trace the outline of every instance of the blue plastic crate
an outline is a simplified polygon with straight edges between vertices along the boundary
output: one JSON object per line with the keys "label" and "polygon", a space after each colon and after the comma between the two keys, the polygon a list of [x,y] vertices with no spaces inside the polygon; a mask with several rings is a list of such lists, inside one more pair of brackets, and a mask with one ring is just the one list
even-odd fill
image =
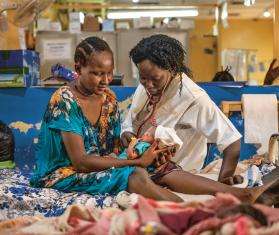
{"label": "blue plastic crate", "polygon": [[36,51],[26,50],[0,50],[0,87],[27,87],[34,86],[38,85],[38,83],[40,76],[40,62],[39,55]]}

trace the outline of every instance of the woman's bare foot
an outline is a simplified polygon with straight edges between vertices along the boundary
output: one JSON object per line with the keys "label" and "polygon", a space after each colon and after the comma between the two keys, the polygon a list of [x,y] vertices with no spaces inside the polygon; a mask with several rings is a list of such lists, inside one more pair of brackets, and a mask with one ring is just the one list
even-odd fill
{"label": "woman's bare foot", "polygon": [[262,186],[249,189],[237,189],[234,194],[237,197],[242,201],[244,202],[253,203],[266,191],[275,184],[278,184],[279,180],[279,179],[274,179],[267,182]]}
{"label": "woman's bare foot", "polygon": [[270,190],[268,190],[266,191],[261,195],[260,196],[256,201],[256,203],[263,204],[269,206],[273,206],[274,204],[275,208],[279,207],[277,206],[279,203],[279,193],[273,193],[268,191]]}

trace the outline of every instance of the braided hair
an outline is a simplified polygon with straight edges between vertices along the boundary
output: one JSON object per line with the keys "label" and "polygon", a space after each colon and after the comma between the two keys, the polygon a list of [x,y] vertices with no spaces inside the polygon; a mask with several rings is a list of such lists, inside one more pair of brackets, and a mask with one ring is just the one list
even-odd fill
{"label": "braided hair", "polygon": [[74,58],[75,64],[81,66],[85,67],[88,63],[89,60],[92,53],[97,53],[107,51],[111,53],[112,53],[112,51],[108,44],[104,40],[99,38],[100,37],[88,37],[79,43],[76,48]]}
{"label": "braided hair", "polygon": [[137,64],[147,59],[161,68],[169,71],[170,73],[175,75],[180,74],[180,93],[182,89],[182,73],[185,73],[188,77],[192,78],[192,74],[190,69],[186,65],[186,52],[184,49],[182,44],[177,40],[173,38],[166,35],[161,34],[157,34],[151,36],[147,38],[143,38],[130,52],[130,57],[135,64]]}
{"label": "braided hair", "polygon": [[228,65],[225,69],[225,70],[220,71],[216,73],[212,81],[215,82],[224,82],[235,81],[235,80],[231,73],[230,74],[231,67],[228,67]]}

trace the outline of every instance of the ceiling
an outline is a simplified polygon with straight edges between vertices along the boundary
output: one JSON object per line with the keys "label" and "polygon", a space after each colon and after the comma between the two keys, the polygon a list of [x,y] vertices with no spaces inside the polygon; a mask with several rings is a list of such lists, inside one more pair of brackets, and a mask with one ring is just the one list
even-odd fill
{"label": "ceiling", "polygon": [[229,16],[231,16],[233,18],[264,18],[263,16],[263,12],[267,10],[270,11],[270,12],[273,17],[274,11],[274,0],[256,0],[256,2],[253,6],[247,7],[246,7],[241,4],[232,4],[235,3],[243,2],[241,1],[233,0],[235,1],[229,1],[231,2],[229,5]]}
{"label": "ceiling", "polygon": [[[143,9],[153,8],[168,7],[173,6],[177,8],[188,6],[194,6],[199,8],[199,18],[214,18],[214,8],[226,0],[141,0],[137,3],[135,3],[131,0],[111,0],[106,2],[115,7],[119,9],[122,8],[145,8]],[[256,0],[255,4],[249,7],[243,6],[243,0],[228,0],[228,8],[229,18],[240,18],[247,19],[245,18],[253,19],[264,18],[262,13],[266,10],[270,11],[272,17],[274,9],[273,11],[274,0]]]}

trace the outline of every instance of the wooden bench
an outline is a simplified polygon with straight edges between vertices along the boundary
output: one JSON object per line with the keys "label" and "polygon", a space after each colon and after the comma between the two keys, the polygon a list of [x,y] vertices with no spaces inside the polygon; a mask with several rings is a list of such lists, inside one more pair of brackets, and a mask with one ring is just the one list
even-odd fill
{"label": "wooden bench", "polygon": [[[224,114],[228,117],[229,117],[232,112],[242,112],[242,102],[240,101],[222,101],[221,104],[221,109]],[[278,111],[279,109],[279,100],[278,102]]]}

